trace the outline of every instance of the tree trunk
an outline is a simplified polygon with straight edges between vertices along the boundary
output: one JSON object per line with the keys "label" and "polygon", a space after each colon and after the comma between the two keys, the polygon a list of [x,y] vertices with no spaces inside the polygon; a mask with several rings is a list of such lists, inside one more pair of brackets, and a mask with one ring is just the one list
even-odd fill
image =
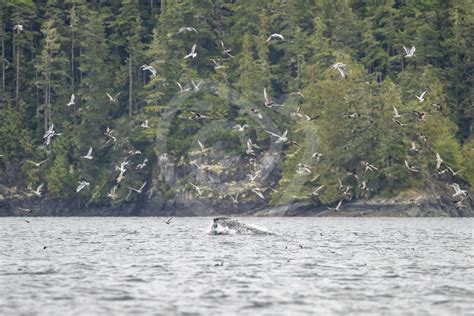
{"label": "tree trunk", "polygon": [[2,100],[3,102],[5,91],[5,50],[4,31],[4,24],[1,25],[2,29],[2,35],[1,42],[2,56],[1,54],[2,62],[2,85],[1,83],[2,89]]}
{"label": "tree trunk", "polygon": [[133,103],[133,85],[132,66],[132,55],[133,54],[129,53],[129,114],[130,118],[132,116],[133,108],[132,109]]}
{"label": "tree trunk", "polygon": [[20,84],[19,73],[20,75],[19,68],[19,57],[20,59],[19,53],[19,49],[17,46],[16,53],[16,79],[15,98],[15,106],[17,111],[19,111],[19,88]]}

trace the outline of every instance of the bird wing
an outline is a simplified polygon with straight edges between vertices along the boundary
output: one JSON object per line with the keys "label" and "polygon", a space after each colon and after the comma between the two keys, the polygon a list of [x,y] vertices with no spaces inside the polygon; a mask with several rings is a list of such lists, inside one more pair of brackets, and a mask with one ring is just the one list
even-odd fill
{"label": "bird wing", "polygon": [[179,87],[181,92],[182,91],[183,91],[182,85],[178,82],[176,80],[176,83]]}
{"label": "bird wing", "polygon": [[205,151],[205,147],[203,145],[200,141],[199,139],[198,142],[198,143],[202,151]]}
{"label": "bird wing", "polygon": [[114,99],[107,91],[106,94],[108,97],[110,101],[114,101]]}
{"label": "bird wing", "polygon": [[191,54],[194,54],[195,53],[196,45],[195,43],[192,47],[191,52]]}
{"label": "bird wing", "polygon": [[285,131],[281,137],[284,138],[286,138],[288,131],[289,130],[285,130]]}
{"label": "bird wing", "polygon": [[266,93],[266,88],[264,88],[264,96],[266,103],[269,103],[270,102],[268,98],[267,91]]}
{"label": "bird wing", "polygon": [[280,138],[283,136],[278,135],[267,130],[265,130],[267,133],[271,135],[276,137]]}
{"label": "bird wing", "polygon": [[92,154],[92,150],[93,150],[91,146],[88,151],[87,156],[91,156]]}
{"label": "bird wing", "polygon": [[397,116],[398,117],[399,116],[398,109],[397,111],[396,107],[393,106],[393,109],[396,117]]}
{"label": "bird wing", "polygon": [[409,169],[411,169],[407,161],[408,160],[404,160],[405,166]]}
{"label": "bird wing", "polygon": [[340,200],[336,207],[337,211],[339,209],[342,204],[342,200]]}
{"label": "bird wing", "polygon": [[35,191],[40,192],[44,185],[44,183],[41,183],[37,188],[37,190]]}
{"label": "bird wing", "polygon": [[140,191],[144,188],[147,183],[147,181],[145,181],[142,185],[139,190]]}
{"label": "bird wing", "polygon": [[409,51],[404,45],[403,48],[405,52],[405,54],[407,54],[408,56],[409,52]]}
{"label": "bird wing", "polygon": [[427,92],[428,91],[423,91],[421,95],[420,94],[420,99],[422,99],[425,95]]}

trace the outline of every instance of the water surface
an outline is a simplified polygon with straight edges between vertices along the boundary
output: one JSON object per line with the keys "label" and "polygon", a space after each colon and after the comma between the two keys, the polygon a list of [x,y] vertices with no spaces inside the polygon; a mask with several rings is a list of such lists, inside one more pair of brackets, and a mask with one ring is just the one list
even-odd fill
{"label": "water surface", "polygon": [[222,315],[268,315],[345,314],[474,315],[474,282],[473,219],[345,218],[241,218],[242,222],[265,227],[279,235],[273,236],[209,236],[208,232],[212,218],[174,218],[169,226],[157,218],[28,218],[29,224],[22,218],[0,218],[0,315],[7,315]]}

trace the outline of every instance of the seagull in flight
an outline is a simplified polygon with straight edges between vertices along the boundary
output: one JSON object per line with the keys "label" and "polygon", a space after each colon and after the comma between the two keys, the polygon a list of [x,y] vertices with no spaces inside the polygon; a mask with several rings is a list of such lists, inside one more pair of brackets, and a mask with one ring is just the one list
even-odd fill
{"label": "seagull in flight", "polygon": [[436,169],[439,170],[439,169],[441,166],[441,165],[444,161],[439,154],[440,153],[436,153]]}
{"label": "seagull in flight", "polygon": [[74,93],[72,94],[71,95],[70,100],[68,104],[66,105],[69,106],[74,105],[75,103],[75,97]]}
{"label": "seagull in flight", "polygon": [[190,183],[190,184],[197,192],[199,196],[202,196],[203,192],[208,189],[206,186],[199,186],[195,185],[192,183]]}
{"label": "seagull in flight", "polygon": [[426,90],[422,92],[420,96],[416,95],[415,95],[417,99],[418,99],[420,103],[424,101],[424,97],[427,92]]}
{"label": "seagull in flight", "polygon": [[44,185],[44,183],[42,183],[35,189],[37,190],[32,191],[36,196],[41,197],[42,193],[41,191]]}
{"label": "seagull in flight", "polygon": [[338,212],[336,211],[340,211],[340,208],[342,204],[342,200],[341,199],[335,208],[329,208],[328,206],[328,210]]}
{"label": "seagull in flight", "polygon": [[214,65],[214,69],[216,70],[224,68],[227,68],[227,66],[224,66],[219,58],[218,60],[215,59],[210,59],[210,61],[212,61]]}
{"label": "seagull in flight", "polygon": [[24,26],[21,24],[16,24],[15,26],[14,24],[13,31],[16,31],[14,32],[19,33],[23,31],[24,30]]}
{"label": "seagull in flight", "polygon": [[109,137],[109,141],[112,140],[113,142],[117,142],[115,141],[117,140],[115,136],[112,135],[112,131],[114,131],[108,127],[107,126],[106,132],[103,134],[108,137]]}
{"label": "seagull in flight", "polygon": [[392,117],[392,121],[401,127],[407,126],[408,125],[401,122],[400,121],[393,118]]}
{"label": "seagull in flight", "polygon": [[203,81],[202,79],[197,85],[192,79],[191,82],[194,88],[194,91],[198,91],[200,90],[199,87],[202,83]]}
{"label": "seagull in flight", "polygon": [[250,138],[248,139],[246,144],[247,144],[246,154],[250,155],[254,155],[255,154],[254,149],[255,148],[261,148],[255,144],[253,144],[252,140]]}
{"label": "seagull in flight", "polygon": [[209,151],[210,153],[211,149],[212,148],[205,148],[203,144],[199,141],[201,140],[198,140],[198,143],[200,147],[201,151],[204,155],[207,155]]}
{"label": "seagull in flight", "polygon": [[447,169],[451,172],[453,176],[455,176],[459,173],[465,170],[465,168],[459,170],[455,172],[453,169],[448,166],[447,165]]}
{"label": "seagull in flight", "polygon": [[405,165],[407,168],[409,170],[413,172],[419,172],[421,171],[410,166],[408,162],[406,161],[408,160],[404,160]]}
{"label": "seagull in flight", "polygon": [[122,92],[117,93],[114,97],[110,94],[107,91],[106,95],[108,96],[110,102],[115,103],[119,102],[118,101],[118,98],[119,96]]}
{"label": "seagull in flight", "polygon": [[296,91],[298,92],[293,92],[288,95],[298,95],[303,98],[305,98],[305,97],[301,91]]}
{"label": "seagull in flight", "polygon": [[286,143],[288,140],[287,135],[288,131],[286,129],[285,132],[281,135],[279,135],[271,132],[267,130],[265,130],[266,132],[272,136],[276,137],[278,139],[274,142],[277,143]]}
{"label": "seagull in flight", "polygon": [[228,49],[226,49],[224,44],[223,41],[220,41],[220,43],[222,50],[223,55],[226,55],[232,58],[234,58],[234,56],[230,54],[231,50],[231,49],[226,48]]}
{"label": "seagull in flight", "polygon": [[142,193],[145,186],[146,186],[147,182],[145,181],[141,186],[139,189],[136,189],[132,187],[127,186],[127,187],[129,190],[137,192],[139,194],[141,194]]}
{"label": "seagull in flight", "polygon": [[33,213],[37,211],[36,210],[27,208],[19,207],[17,207],[17,209],[23,212],[29,213]]}
{"label": "seagull in flight", "polygon": [[77,183],[79,183],[78,187],[76,189],[76,193],[77,193],[84,189],[86,186],[89,187],[90,183],[85,181],[80,181]]}
{"label": "seagull in flight", "polygon": [[414,47],[416,46],[413,46],[409,49],[407,49],[404,45],[403,47],[405,52],[405,56],[403,56],[409,58],[414,56],[416,48]]}
{"label": "seagull in flight", "polygon": [[316,152],[312,154],[312,158],[315,158],[317,162],[318,161],[323,157],[323,154]]}
{"label": "seagull in flight", "polygon": [[361,161],[361,165],[365,167],[365,172],[370,171],[374,172],[374,171],[378,170],[378,168],[366,161]]}
{"label": "seagull in flight", "polygon": [[139,150],[131,150],[127,153],[132,156],[135,155],[140,155],[143,153]]}
{"label": "seagull in flight", "polygon": [[346,68],[345,69],[346,65],[345,64],[338,62],[339,63],[335,63],[332,67],[337,70],[338,70],[341,75],[344,79],[348,79],[348,74]]}
{"label": "seagull in flight", "polygon": [[39,166],[50,159],[46,159],[44,160],[39,162],[35,162],[30,160],[26,160],[26,162],[30,163],[37,167],[41,167]]}
{"label": "seagull in flight", "polygon": [[139,126],[141,127],[147,129],[145,128],[150,128],[148,124],[148,119],[147,119]]}
{"label": "seagull in flight", "polygon": [[118,187],[116,184],[114,187],[112,187],[111,191],[107,193],[107,197],[113,200],[115,200],[117,197],[116,191]]}
{"label": "seagull in flight", "polygon": [[92,152],[93,148],[92,150],[92,147],[90,147],[86,155],[81,157],[81,158],[91,160],[93,159]]}
{"label": "seagull in flight", "polygon": [[115,170],[120,172],[116,180],[118,184],[119,183],[120,183],[124,177],[124,174],[126,170],[126,167],[129,163],[129,161],[125,161],[120,164],[120,168],[119,166],[115,166]]}
{"label": "seagull in flight", "polygon": [[260,188],[253,188],[251,191],[256,194],[256,195],[262,199],[265,199],[264,195],[263,194],[263,193]]}
{"label": "seagull in flight", "polygon": [[275,33],[273,34],[272,34],[267,38],[266,43],[267,43],[273,39],[278,39],[284,41],[285,41],[285,39],[281,34]]}
{"label": "seagull in flight", "polygon": [[183,87],[177,80],[176,83],[179,87],[180,88],[180,92],[183,93],[191,90],[191,88],[189,87],[183,88]]}
{"label": "seagull in flight", "polygon": [[234,204],[238,204],[238,198],[239,194],[238,192],[235,196],[235,197],[231,195],[228,196],[231,198],[231,199],[233,203]]}
{"label": "seagull in flight", "polygon": [[264,91],[265,106],[268,107],[272,107],[273,103],[273,102],[268,96],[267,91],[266,93],[266,88],[264,88],[264,89],[263,93]]}
{"label": "seagull in flight", "polygon": [[198,30],[197,32],[196,28],[192,27],[181,27],[177,33],[175,34],[179,34],[185,32],[196,32],[194,33],[198,34]]}
{"label": "seagull in flight", "polygon": [[164,223],[168,225],[169,225],[174,217],[170,217],[169,219],[165,221],[163,220]]}
{"label": "seagull in flight", "polygon": [[455,191],[452,197],[456,197],[460,195],[465,196],[467,196],[469,191],[460,189],[460,188],[459,184],[455,183],[450,183],[452,184],[448,184],[448,186],[452,187],[454,190]]}
{"label": "seagull in flight", "polygon": [[325,186],[323,185],[321,185],[315,189],[311,194],[311,195],[315,196],[319,196],[319,191],[321,191]]}
{"label": "seagull in flight", "polygon": [[395,106],[393,106],[394,114],[393,118],[396,119],[401,117],[401,116]]}
{"label": "seagull in flight", "polygon": [[141,66],[141,69],[144,71],[149,71],[154,77],[158,74],[157,73],[156,69],[152,66],[145,64]]}
{"label": "seagull in flight", "polygon": [[148,163],[148,159],[146,158],[145,158],[142,163],[137,165],[136,168],[136,170],[140,170],[146,167],[147,163]]}
{"label": "seagull in flight", "polygon": [[247,129],[249,126],[248,124],[240,125],[241,124],[236,124],[233,128],[233,130],[236,130],[238,132],[244,132],[246,127]]}
{"label": "seagull in flight", "polygon": [[184,57],[183,59],[192,58],[194,59],[197,55],[196,51],[195,53],[196,48],[196,44],[194,44],[191,49],[191,52]]}
{"label": "seagull in flight", "polygon": [[360,117],[360,114],[356,112],[352,113],[346,114],[343,116],[346,118],[356,118]]}
{"label": "seagull in flight", "polygon": [[419,112],[415,110],[412,112],[415,114],[417,121],[424,121],[426,117],[427,112]]}
{"label": "seagull in flight", "polygon": [[46,145],[49,145],[51,142],[52,137],[55,136],[61,135],[61,133],[56,133],[54,130],[54,124],[51,124],[51,125],[47,131],[45,133],[43,137],[43,139],[47,139],[45,141]]}
{"label": "seagull in flight", "polygon": [[311,174],[312,172],[311,167],[305,164],[299,163],[298,163],[297,167],[297,171],[295,171],[299,174]]}
{"label": "seagull in flight", "polygon": [[189,119],[194,120],[202,119],[205,118],[209,118],[209,116],[204,115],[194,111],[190,111],[191,115],[192,114],[189,118]]}

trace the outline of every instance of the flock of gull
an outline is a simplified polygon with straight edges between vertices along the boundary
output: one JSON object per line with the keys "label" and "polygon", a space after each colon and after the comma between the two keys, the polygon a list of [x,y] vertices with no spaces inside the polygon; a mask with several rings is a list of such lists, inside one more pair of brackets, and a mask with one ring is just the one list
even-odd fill
{"label": "flock of gull", "polygon": [[[107,194],[108,199],[114,200],[118,199],[117,189],[125,177],[125,173],[129,170],[130,160],[126,159],[119,164],[115,166],[114,170],[117,174],[115,184]],[[452,197],[457,208],[464,207],[463,202],[468,196],[468,191],[461,189],[458,183],[448,183],[449,187],[453,189]],[[268,130],[264,130],[276,144],[299,146],[298,144],[288,138],[288,130],[280,134]],[[340,178],[338,178],[339,189],[342,196],[334,208],[327,208],[332,211],[340,211],[344,199],[351,197],[352,186],[343,184]],[[438,174],[451,173],[453,177],[464,170],[455,171],[445,163],[440,155],[436,153],[435,165]],[[191,86],[186,86],[176,81],[180,93],[192,91],[198,91],[203,81],[196,83],[191,79]],[[55,136],[62,135],[56,131],[53,123],[43,136],[45,145],[49,146]],[[248,137],[245,152],[248,156],[257,156],[256,151],[261,148]],[[279,107],[285,105],[275,103],[264,88],[263,93],[263,105],[268,108]],[[295,112],[291,113],[292,118],[303,119],[310,121],[318,119],[319,115],[312,117],[302,112],[300,105]],[[313,172],[311,166],[299,162],[297,166],[296,173],[310,176]],[[345,79],[349,79],[346,65],[338,62],[331,66]],[[137,187],[126,186],[130,193],[142,194],[146,191],[147,182],[146,181]],[[408,125],[400,121],[403,115],[393,106],[393,122],[402,127]],[[203,196],[204,192],[210,190],[207,186],[199,186],[190,182],[190,185],[199,197]],[[265,199],[264,192],[268,189],[254,186],[249,190],[261,199]],[[268,36],[265,42],[268,44],[273,41],[286,41],[283,35],[275,33]],[[365,172],[377,172],[378,168],[367,161],[360,161]],[[197,57],[197,46],[195,43],[182,59],[193,59]],[[113,135],[114,131],[108,127],[104,133],[108,143],[117,141],[117,137]],[[91,186],[89,181],[80,180],[76,189],[76,194]],[[140,67],[152,76],[157,76],[157,71],[153,66],[145,64]],[[194,120],[204,119],[209,117],[195,111],[190,111],[189,119]],[[243,133],[250,126],[247,124],[238,124],[233,127],[234,132]],[[241,191],[233,195],[229,194],[220,195],[221,198],[229,197],[234,204],[239,204],[238,199]],[[200,154],[207,156],[211,152],[211,148],[207,148],[198,140]],[[232,58],[231,51],[221,40],[220,45],[224,56]],[[406,59],[415,56],[415,46],[408,49],[403,45]],[[320,185],[311,192],[311,198],[317,198],[321,191],[325,189],[325,185]],[[188,32],[199,34],[195,27],[182,27],[176,34]],[[263,119],[262,113],[256,108],[250,108],[250,114],[257,119]],[[418,174],[421,170],[413,166],[406,160],[404,160],[405,167],[411,172]],[[211,59],[215,69],[226,68],[221,59]],[[261,169],[252,174],[247,175],[249,181],[255,183],[262,171]],[[412,111],[418,121],[425,120],[427,112]],[[92,145],[85,155],[79,158],[86,160],[94,160]],[[42,197],[44,182],[31,192],[38,197]],[[135,165],[135,170],[145,169],[149,160],[145,157],[142,162]],[[113,96],[109,93],[105,93],[111,103],[117,103],[121,92]],[[348,119],[356,119],[360,118],[360,113],[348,113],[343,116]],[[25,161],[38,168],[49,159],[38,162],[27,160]],[[364,191],[371,191],[366,181],[362,181],[359,188]],[[420,95],[415,95],[419,102],[424,102],[427,91],[423,91]],[[317,162],[323,158],[323,154],[316,152],[311,155]],[[346,171],[359,182],[359,177],[355,169]],[[415,142],[411,142],[411,152],[417,152],[420,150]],[[141,155],[140,150],[131,150],[128,157]],[[75,95],[71,94],[67,107],[75,104]],[[139,126],[144,129],[150,128],[147,118]],[[298,91],[290,94],[304,98],[303,94]],[[34,210],[19,207],[18,209],[29,213]],[[17,24],[16,28],[18,32],[23,30],[23,26]],[[269,187],[273,192],[278,192],[275,188]],[[425,136],[421,135],[423,141],[427,140]],[[193,162],[196,166],[201,167],[198,163]],[[318,175],[312,179],[318,179]],[[171,219],[165,222],[169,224]],[[255,167],[255,158],[253,162]]]}

